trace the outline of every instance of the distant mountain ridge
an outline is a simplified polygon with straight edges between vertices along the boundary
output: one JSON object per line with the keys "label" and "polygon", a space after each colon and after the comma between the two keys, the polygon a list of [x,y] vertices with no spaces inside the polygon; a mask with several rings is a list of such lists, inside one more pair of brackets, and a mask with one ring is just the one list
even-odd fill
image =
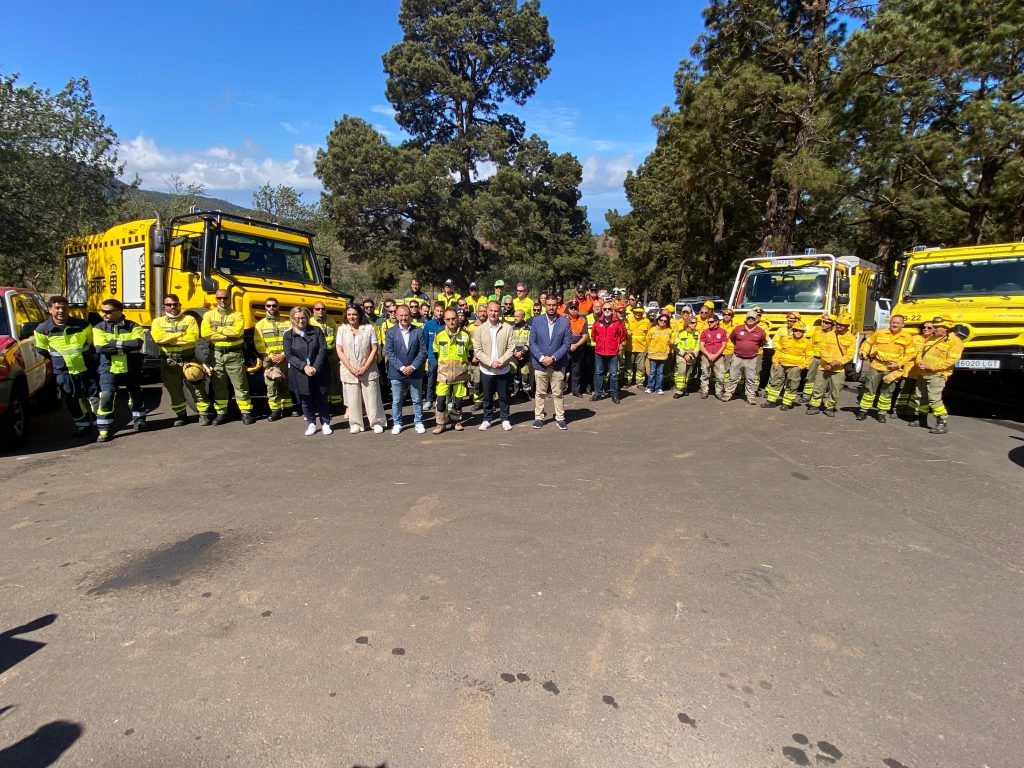
{"label": "distant mountain ridge", "polygon": [[[205,210],[218,210],[228,213],[259,218],[259,213],[252,209],[246,208],[222,199],[204,196],[200,196],[196,198],[199,206]],[[129,189],[129,195],[153,205],[155,209],[166,210],[177,196],[169,193],[142,189]]]}

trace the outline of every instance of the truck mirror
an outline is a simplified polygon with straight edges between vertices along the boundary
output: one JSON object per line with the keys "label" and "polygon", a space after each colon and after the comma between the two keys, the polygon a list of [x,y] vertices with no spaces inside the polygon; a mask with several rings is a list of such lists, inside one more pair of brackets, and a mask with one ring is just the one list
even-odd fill
{"label": "truck mirror", "polygon": [[19,340],[26,340],[32,337],[39,323],[37,322],[25,322],[20,324],[19,329]]}
{"label": "truck mirror", "polygon": [[332,284],[331,274],[332,270],[332,263],[330,257],[325,257],[323,260],[322,271],[324,283],[328,285]]}
{"label": "truck mirror", "polygon": [[[850,279],[847,277],[840,277],[838,280],[838,294],[850,294]],[[843,303],[848,303],[849,300],[848,297],[846,302],[840,302]]]}
{"label": "truck mirror", "polygon": [[849,305],[851,298],[849,294],[840,294],[837,298],[838,305],[843,306]]}

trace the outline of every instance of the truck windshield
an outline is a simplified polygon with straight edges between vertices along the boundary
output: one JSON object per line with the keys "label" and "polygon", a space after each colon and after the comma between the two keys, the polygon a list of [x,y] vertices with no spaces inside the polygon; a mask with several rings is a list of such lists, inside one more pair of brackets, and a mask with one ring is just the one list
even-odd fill
{"label": "truck windshield", "polygon": [[748,309],[758,305],[767,312],[793,310],[824,310],[828,285],[829,267],[808,266],[791,268],[752,268],[745,275],[739,291],[736,295],[736,309]]}
{"label": "truck windshield", "polygon": [[224,274],[248,276],[306,283],[319,283],[314,267],[310,246],[222,230],[218,233],[215,269]]}
{"label": "truck windshield", "polygon": [[1014,295],[1024,294],[1024,258],[1004,258],[1000,259],[980,259],[924,263],[913,266],[908,277],[904,294],[905,298],[935,298],[961,296]]}

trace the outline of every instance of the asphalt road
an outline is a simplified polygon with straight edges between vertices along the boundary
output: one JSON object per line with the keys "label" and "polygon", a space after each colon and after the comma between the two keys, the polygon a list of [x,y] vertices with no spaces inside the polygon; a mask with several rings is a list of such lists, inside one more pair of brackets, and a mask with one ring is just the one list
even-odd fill
{"label": "asphalt road", "polygon": [[954,417],[944,438],[907,425],[761,410],[735,403],[636,395],[614,404],[570,401],[570,432],[530,429],[530,410],[517,404],[511,431],[304,436],[300,421],[169,429],[166,407],[152,414],[153,431],[98,445],[68,446],[62,412],[41,418],[27,453],[0,458],[4,489],[0,505],[0,767],[341,766],[496,768],[504,766],[838,766],[842,768],[1008,767],[1024,765],[1024,600],[1024,428],[1015,421]]}

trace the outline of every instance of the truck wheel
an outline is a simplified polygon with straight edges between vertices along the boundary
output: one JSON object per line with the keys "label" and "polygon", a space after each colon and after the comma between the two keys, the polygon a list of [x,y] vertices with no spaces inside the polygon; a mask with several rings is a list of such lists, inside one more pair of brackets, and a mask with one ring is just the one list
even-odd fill
{"label": "truck wheel", "polygon": [[25,443],[29,427],[27,390],[23,382],[19,382],[13,390],[7,410],[0,421],[0,450],[11,450],[19,448]]}

